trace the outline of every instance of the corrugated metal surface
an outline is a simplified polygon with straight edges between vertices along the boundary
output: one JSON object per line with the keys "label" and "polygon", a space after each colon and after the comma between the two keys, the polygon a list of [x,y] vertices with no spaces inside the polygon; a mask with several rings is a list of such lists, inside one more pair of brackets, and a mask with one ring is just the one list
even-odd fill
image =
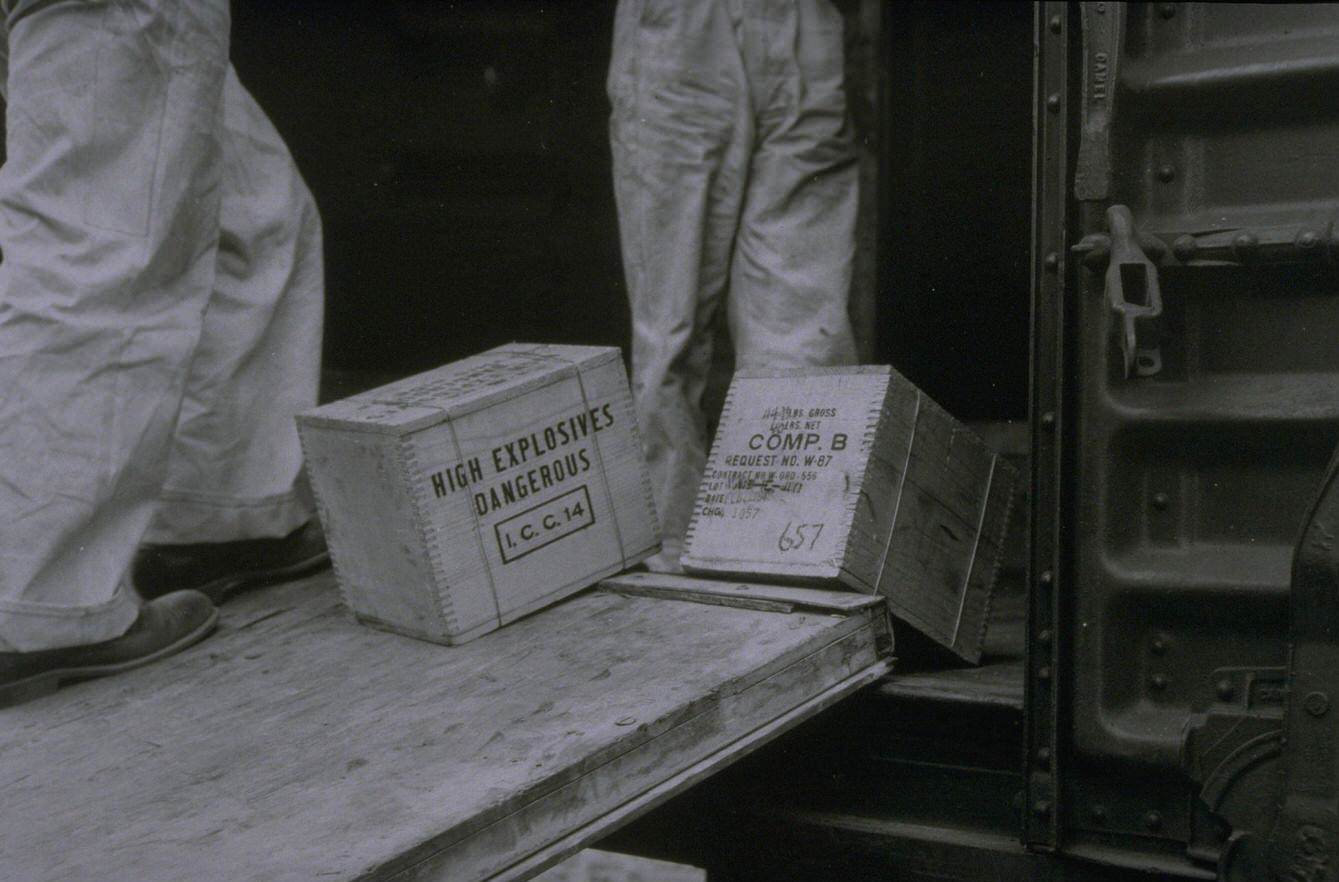
{"label": "corrugated metal surface", "polygon": [[[1067,754],[1057,799],[1061,847],[1159,853],[1174,862],[1192,837],[1193,785],[1180,770],[1183,732],[1192,715],[1224,700],[1224,669],[1278,666],[1285,662],[1289,565],[1301,520],[1339,435],[1339,234],[1339,6],[1290,6],[1085,3],[1084,68],[1067,106],[1085,110],[1071,167],[1080,201],[1071,204],[1068,244],[1084,243],[1066,262],[1064,344],[1061,436],[1072,457],[1061,461],[1062,505],[1039,523],[1059,527],[1056,586],[1069,649],[1063,711],[1054,717]],[[1106,280],[1107,207],[1128,205],[1143,249],[1157,266],[1164,315],[1139,331],[1134,368],[1128,377]],[[1126,278],[1125,296],[1135,303],[1137,276]]]}

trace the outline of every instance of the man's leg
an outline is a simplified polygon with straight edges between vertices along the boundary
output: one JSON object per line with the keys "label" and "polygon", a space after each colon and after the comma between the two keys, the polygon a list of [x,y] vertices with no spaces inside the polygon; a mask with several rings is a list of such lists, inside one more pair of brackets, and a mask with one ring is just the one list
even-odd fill
{"label": "man's leg", "polygon": [[217,602],[240,585],[296,574],[326,561],[326,553],[302,475],[302,457],[294,421],[295,414],[317,403],[323,315],[323,268],[320,218],[313,200],[278,132],[229,68],[224,88],[220,237],[213,293],[204,315],[202,336],[191,365],[160,503],[134,570],[136,588],[149,597],[186,585],[204,590]]}
{"label": "man's leg", "polygon": [[225,0],[102,3],[91,0],[9,0],[2,5],[7,27],[7,160],[0,172],[0,509],[0,661],[16,664],[12,654],[106,642],[126,633],[141,611],[123,576],[153,513],[188,366],[200,334],[200,318],[213,285],[218,217],[218,123],[230,18]]}
{"label": "man's leg", "polygon": [[771,0],[744,0],[749,26],[745,55],[758,121],[758,136],[732,267],[729,315],[739,367],[849,364],[857,359],[848,310],[858,195],[858,169],[846,107],[843,73],[842,17],[828,0],[803,0],[781,3]]}
{"label": "man's leg", "polygon": [[614,53],[609,76],[615,189],[632,321],[632,384],[655,500],[661,521],[664,551],[647,562],[652,569],[675,571],[705,463],[705,422],[701,402],[712,355],[711,322],[728,282],[728,268],[747,171],[748,146],[753,132],[733,21],[725,3],[714,0],[621,0],[616,17]]}

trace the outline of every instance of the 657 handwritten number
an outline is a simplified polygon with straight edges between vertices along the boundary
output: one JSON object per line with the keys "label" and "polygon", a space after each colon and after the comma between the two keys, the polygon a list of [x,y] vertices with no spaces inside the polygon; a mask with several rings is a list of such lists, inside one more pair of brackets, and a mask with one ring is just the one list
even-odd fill
{"label": "657 handwritten number", "polygon": [[777,541],[779,551],[786,552],[800,550],[810,550],[814,548],[824,526],[824,523],[798,524],[789,521]]}

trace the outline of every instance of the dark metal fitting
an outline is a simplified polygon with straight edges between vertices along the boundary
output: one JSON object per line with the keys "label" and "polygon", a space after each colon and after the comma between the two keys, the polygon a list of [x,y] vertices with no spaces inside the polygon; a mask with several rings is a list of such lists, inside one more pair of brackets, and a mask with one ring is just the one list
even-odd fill
{"label": "dark metal fitting", "polygon": [[1046,255],[1044,259],[1044,265],[1047,270],[1054,273],[1059,267],[1059,260],[1058,256],[1054,251]]}
{"label": "dark metal fitting", "polygon": [[1037,672],[1037,678],[1041,681],[1045,682],[1051,680],[1051,670],[1050,666],[1046,666],[1044,665],[1039,668]]}
{"label": "dark metal fitting", "polygon": [[1245,261],[1253,256],[1259,245],[1258,239],[1255,235],[1245,232],[1237,235],[1233,240],[1233,247],[1239,260]]}
{"label": "dark metal fitting", "polygon": [[1054,411],[1046,411],[1041,416],[1041,423],[1043,427],[1049,430],[1054,428],[1056,421],[1056,417]]}
{"label": "dark metal fitting", "polygon": [[1059,15],[1052,15],[1049,20],[1049,29],[1054,34],[1060,34],[1062,29],[1062,22]]}
{"label": "dark metal fitting", "polygon": [[1051,763],[1052,755],[1050,748],[1046,747],[1040,747],[1036,753],[1037,764],[1045,768],[1049,768]]}
{"label": "dark metal fitting", "polygon": [[1295,244],[1299,250],[1308,251],[1317,247],[1321,241],[1321,235],[1313,231],[1307,230],[1302,232],[1296,237]]}
{"label": "dark metal fitting", "polygon": [[1053,635],[1050,629],[1043,629],[1036,634],[1036,639],[1039,644],[1043,646],[1048,646],[1051,644]]}
{"label": "dark metal fitting", "polygon": [[1314,717],[1318,718],[1323,716],[1327,713],[1329,706],[1328,696],[1324,693],[1319,691],[1314,691],[1305,696],[1303,706],[1307,713]]}
{"label": "dark metal fitting", "polygon": [[[1162,316],[1163,306],[1156,264],[1144,247],[1144,240],[1152,241],[1155,237],[1140,237],[1134,227],[1133,217],[1127,205],[1115,204],[1107,209],[1107,223],[1111,241],[1111,258],[1105,274],[1104,297],[1115,319],[1125,379],[1154,376],[1160,372],[1162,363],[1160,344],[1164,329]],[[1160,251],[1165,254],[1166,246],[1159,243]]]}
{"label": "dark metal fitting", "polygon": [[1138,232],[1136,235],[1139,244],[1154,263],[1159,263],[1169,254],[1169,247],[1156,236],[1149,234]]}
{"label": "dark metal fitting", "polygon": [[1160,511],[1166,510],[1169,505],[1169,496],[1164,492],[1156,492],[1152,498],[1152,504],[1154,508]]}
{"label": "dark metal fitting", "polygon": [[1051,112],[1056,112],[1060,109],[1061,103],[1059,93],[1053,93],[1046,98],[1047,109]]}
{"label": "dark metal fitting", "polygon": [[1215,688],[1216,694],[1219,699],[1224,702],[1231,701],[1235,695],[1235,687],[1231,680],[1225,678],[1218,681]]}
{"label": "dark metal fitting", "polygon": [[1169,164],[1164,164],[1158,168],[1156,173],[1158,180],[1164,183],[1171,182],[1175,177],[1175,170],[1173,166]]}
{"label": "dark metal fitting", "polygon": [[1111,241],[1109,236],[1100,232],[1087,235],[1071,247],[1072,252],[1081,255],[1081,259],[1085,267],[1094,272],[1100,272],[1106,267],[1110,260]]}
{"label": "dark metal fitting", "polygon": [[1157,831],[1161,829],[1163,824],[1163,818],[1160,812],[1152,810],[1146,813],[1143,818],[1145,826],[1151,831]]}
{"label": "dark metal fitting", "polygon": [[1173,253],[1177,259],[1182,262],[1188,262],[1194,257],[1198,249],[1198,243],[1194,236],[1186,234],[1177,238],[1174,242],[1172,247]]}
{"label": "dark metal fitting", "polygon": [[1048,569],[1041,572],[1038,577],[1041,584],[1045,586],[1049,586],[1053,584],[1054,580],[1053,570]]}

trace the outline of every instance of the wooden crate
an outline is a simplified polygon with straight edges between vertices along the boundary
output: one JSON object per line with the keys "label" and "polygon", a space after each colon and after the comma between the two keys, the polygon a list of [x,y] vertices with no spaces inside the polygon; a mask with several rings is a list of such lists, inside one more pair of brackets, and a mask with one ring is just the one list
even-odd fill
{"label": "wooden crate", "polygon": [[339,584],[348,606],[363,622],[452,645],[476,637],[630,566],[659,548],[659,533],[626,376],[617,348],[512,344],[301,414],[297,423]]}
{"label": "wooden crate", "polygon": [[902,376],[887,367],[860,367],[739,371],[731,384],[688,532],[683,563],[689,571],[707,575],[830,581],[886,596],[893,615],[965,660],[979,661],[993,585],[1018,473]]}

